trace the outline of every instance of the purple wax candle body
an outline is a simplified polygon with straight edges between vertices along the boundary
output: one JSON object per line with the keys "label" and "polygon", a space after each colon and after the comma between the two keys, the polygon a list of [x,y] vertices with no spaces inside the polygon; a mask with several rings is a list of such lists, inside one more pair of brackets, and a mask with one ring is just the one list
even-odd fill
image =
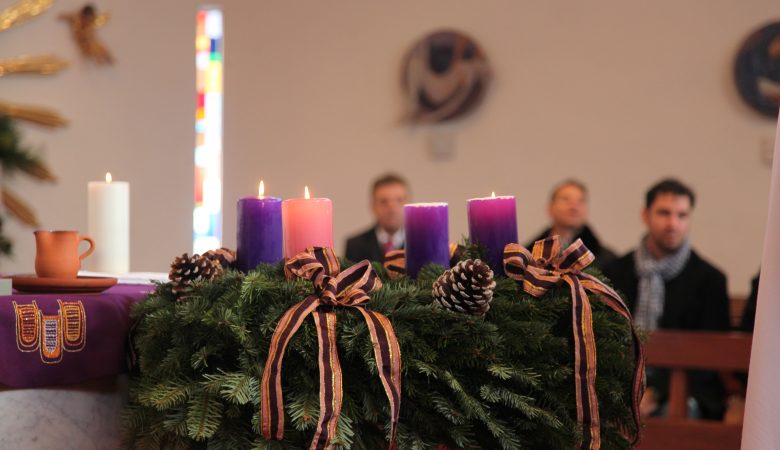
{"label": "purple wax candle body", "polygon": [[253,270],[261,263],[276,263],[282,260],[282,245],[283,239],[282,226],[281,199],[274,197],[246,197],[239,200],[237,206],[237,262],[239,270],[246,272]]}
{"label": "purple wax candle body", "polygon": [[448,205],[444,203],[418,203],[404,205],[405,219],[405,242],[406,272],[409,277],[416,278],[421,268],[427,264],[432,263],[449,268]]}
{"label": "purple wax candle body", "polygon": [[506,244],[518,242],[516,211],[516,202],[514,196],[502,196],[498,197],[476,198],[467,201],[467,212],[468,216],[470,240],[485,248],[487,262],[495,274],[503,274],[503,252]]}

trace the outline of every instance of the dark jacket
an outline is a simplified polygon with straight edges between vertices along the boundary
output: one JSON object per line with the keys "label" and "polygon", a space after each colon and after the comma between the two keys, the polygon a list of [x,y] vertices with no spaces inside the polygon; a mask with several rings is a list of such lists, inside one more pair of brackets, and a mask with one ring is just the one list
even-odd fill
{"label": "dark jacket", "polygon": [[[754,277],[751,282],[751,290],[745,304],[740,324],[737,330],[748,333],[753,333],[754,331],[756,315],[758,288],[760,283],[760,270],[759,274]],[[743,387],[746,387],[747,383],[747,373],[743,372],[736,373],[736,377],[743,383]]]}
{"label": "dark jacket", "polygon": [[373,227],[362,233],[347,239],[345,257],[352,262],[359,262],[365,259],[382,263],[384,259],[384,255],[376,236],[376,228]]}
{"label": "dark jacket", "polygon": [[745,305],[739,329],[741,331],[752,333],[754,330],[756,309],[757,307],[757,297],[760,278],[758,275],[751,280],[751,290]]}
{"label": "dark jacket", "polygon": [[[611,250],[603,245],[589,226],[585,225],[582,229],[579,235],[575,236],[574,241],[581,239],[587,248],[594,254],[595,258],[593,266],[602,270],[608,264],[616,259],[617,255]],[[532,250],[535,241],[548,238],[553,228],[547,228],[532,241],[527,244],[526,248]]]}
{"label": "dark jacket", "polygon": [[[665,283],[665,298],[663,312],[658,325],[659,329],[727,331],[730,329],[729,304],[725,275],[699,256],[696,252],[692,250],[689,260],[679,275]],[[725,391],[718,375],[714,372],[690,371],[689,375],[691,395],[698,401],[703,417],[709,419],[721,419],[724,411]],[[630,310],[635,310],[637,300],[639,279],[636,272],[634,261],[634,251],[612,262],[604,268],[604,273],[622,295]],[[662,402],[666,399],[668,392],[668,372],[658,370],[648,371],[648,385],[656,388]]]}

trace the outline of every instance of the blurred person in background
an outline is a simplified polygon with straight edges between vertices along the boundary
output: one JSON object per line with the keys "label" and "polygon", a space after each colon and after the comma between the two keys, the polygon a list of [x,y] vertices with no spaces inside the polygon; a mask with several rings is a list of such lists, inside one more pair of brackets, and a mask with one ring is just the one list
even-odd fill
{"label": "blurred person in background", "polygon": [[556,185],[551,194],[547,212],[552,222],[550,226],[539,234],[534,240],[528,243],[526,247],[531,250],[535,241],[556,235],[560,237],[561,248],[564,249],[580,238],[585,245],[595,256],[594,266],[601,269],[607,264],[616,258],[615,253],[603,245],[587,222],[588,218],[588,194],[586,186],[582,183],[573,179],[568,179]]}
{"label": "blurred person in background", "polygon": [[371,261],[382,262],[387,252],[403,248],[405,243],[404,226],[404,205],[410,200],[409,185],[405,179],[395,174],[385,174],[374,181],[371,192],[371,209],[375,222],[369,229],[348,239],[346,245],[346,258],[354,262],[361,261],[367,259]]}

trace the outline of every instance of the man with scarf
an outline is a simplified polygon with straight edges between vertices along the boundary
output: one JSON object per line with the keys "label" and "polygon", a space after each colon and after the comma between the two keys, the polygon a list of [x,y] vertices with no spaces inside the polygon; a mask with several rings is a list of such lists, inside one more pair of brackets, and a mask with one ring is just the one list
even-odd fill
{"label": "man with scarf", "polygon": [[[637,249],[609,264],[603,271],[623,295],[637,325],[648,332],[659,329],[728,331],[730,327],[728,298],[725,275],[703,259],[692,249],[688,239],[688,233],[695,200],[694,193],[677,179],[666,179],[656,184],[647,192],[642,218],[647,230]],[[724,412],[725,391],[718,375],[714,372],[689,371],[690,396],[696,401],[693,410],[704,419],[721,419]],[[647,391],[642,402],[643,412],[647,414],[662,414],[668,395],[668,371],[649,368],[647,372]]]}

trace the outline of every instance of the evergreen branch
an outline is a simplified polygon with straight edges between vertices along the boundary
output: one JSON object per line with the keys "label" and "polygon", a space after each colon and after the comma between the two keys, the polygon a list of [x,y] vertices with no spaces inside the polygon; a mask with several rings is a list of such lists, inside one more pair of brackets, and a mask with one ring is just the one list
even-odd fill
{"label": "evergreen branch", "polygon": [[191,396],[188,406],[186,423],[189,437],[197,441],[201,441],[211,437],[215,434],[220,425],[222,416],[223,404],[213,396],[203,391],[198,391]]}
{"label": "evergreen branch", "polygon": [[3,223],[2,217],[0,217],[0,255],[8,255],[12,254],[12,244],[10,240],[2,233]]}
{"label": "evergreen branch", "polygon": [[532,370],[516,368],[510,366],[498,364],[492,364],[488,366],[488,371],[493,375],[503,380],[514,379],[530,387],[538,388],[541,386],[540,381],[540,375]]}
{"label": "evergreen branch", "polygon": [[259,398],[259,381],[258,379],[239,372],[233,373],[224,373],[222,380],[222,386],[220,393],[223,398],[236,404],[242,405],[250,402],[252,398]]}
{"label": "evergreen branch", "polygon": [[355,432],[353,428],[353,422],[348,415],[342,414],[339,418],[336,431],[336,437],[331,443],[334,447],[334,449],[346,448],[347,449],[351,448]]}
{"label": "evergreen branch", "polygon": [[300,393],[294,397],[292,401],[287,402],[286,406],[288,413],[291,417],[293,426],[300,431],[314,429],[319,418],[319,397],[312,391]]}
{"label": "evergreen branch", "polygon": [[37,179],[45,181],[54,181],[55,178],[53,174],[38,156],[32,154],[28,148],[22,146],[18,131],[16,129],[10,117],[0,115],[0,165],[6,175],[11,176],[17,171],[21,171],[26,173]]}
{"label": "evergreen branch", "polygon": [[182,407],[181,408],[173,410],[167,414],[162,423],[164,429],[180,437],[187,437],[188,433],[186,408]]}
{"label": "evergreen branch", "polygon": [[467,423],[467,418],[461,410],[460,410],[447,399],[439,395],[434,395],[431,399],[431,403],[436,411],[446,418],[450,422],[455,425],[461,425]]}
{"label": "evergreen branch", "polygon": [[558,418],[541,408],[534,406],[534,399],[530,397],[520,395],[505,388],[486,385],[480,388],[480,393],[483,399],[491,403],[499,403],[522,412],[529,419],[542,421],[552,428],[559,428],[563,425]]}
{"label": "evergreen branch", "polygon": [[460,382],[449,372],[443,372],[443,379],[455,394],[459,402],[465,410],[469,411],[468,416],[479,419],[498,440],[502,448],[506,450],[517,449],[521,448],[520,439],[501,421],[491,416],[487,409],[476,399],[469,395],[465,390]]}
{"label": "evergreen branch", "polygon": [[175,407],[186,401],[190,393],[190,387],[184,380],[171,380],[171,381],[158,384],[152,388],[142,389],[138,395],[138,399],[141,404],[162,411]]}

